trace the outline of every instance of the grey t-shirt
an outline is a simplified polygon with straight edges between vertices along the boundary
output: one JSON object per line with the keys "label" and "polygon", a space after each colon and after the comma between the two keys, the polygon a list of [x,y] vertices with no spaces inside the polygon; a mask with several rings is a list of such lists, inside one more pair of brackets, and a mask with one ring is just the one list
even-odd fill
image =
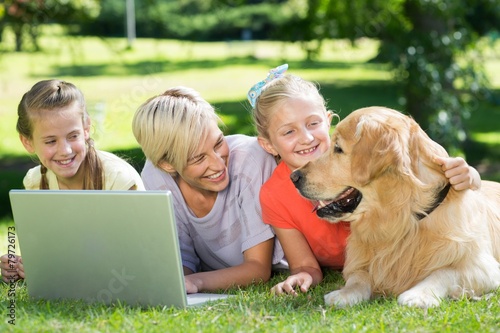
{"label": "grey t-shirt", "polygon": [[[260,147],[256,138],[242,135],[225,136],[230,150],[229,157],[229,168],[230,181],[228,187],[219,193],[213,208],[207,215],[201,218],[195,217],[187,206],[179,189],[173,178],[166,172],[157,168],[148,160],[145,165],[141,175],[147,190],[170,190],[173,194],[176,219],[183,265],[195,272],[214,270],[235,266],[243,263],[243,252],[260,243],[274,237],[271,227],[263,223],[259,198],[260,187],[271,175],[276,165],[274,158]],[[279,263],[284,257],[282,248],[276,239],[273,260],[273,264]]]}

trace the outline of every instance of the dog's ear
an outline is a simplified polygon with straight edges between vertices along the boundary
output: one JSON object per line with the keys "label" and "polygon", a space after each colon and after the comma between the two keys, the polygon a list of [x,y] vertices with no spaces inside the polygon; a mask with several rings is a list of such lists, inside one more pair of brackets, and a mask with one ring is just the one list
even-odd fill
{"label": "dog's ear", "polygon": [[414,120],[410,119],[411,126],[410,145],[410,149],[411,153],[414,157],[411,162],[411,168],[414,174],[421,180],[429,176],[429,169],[435,170],[439,173],[442,173],[441,166],[435,163],[433,159],[437,156],[442,157],[447,157],[449,156],[446,150],[436,142],[432,140]]}
{"label": "dog's ear", "polygon": [[404,145],[404,138],[401,137],[400,128],[387,124],[384,119],[370,116],[361,117],[356,128],[357,143],[353,146],[351,165],[352,174],[354,181],[363,186],[369,183],[383,173],[391,169],[397,169],[404,172],[408,163],[407,150]]}

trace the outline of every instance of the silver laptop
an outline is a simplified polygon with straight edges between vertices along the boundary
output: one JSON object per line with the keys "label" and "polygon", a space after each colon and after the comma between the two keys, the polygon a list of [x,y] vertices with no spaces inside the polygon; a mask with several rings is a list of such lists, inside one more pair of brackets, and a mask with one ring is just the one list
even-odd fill
{"label": "silver laptop", "polygon": [[102,302],[107,304],[120,302],[134,306],[168,306],[183,307],[202,304],[229,296],[225,294],[186,294],[171,192],[157,191],[85,191],[43,190],[37,191],[11,190],[9,194],[21,253],[25,269],[27,290],[31,297],[45,299],[80,299],[90,302]]}

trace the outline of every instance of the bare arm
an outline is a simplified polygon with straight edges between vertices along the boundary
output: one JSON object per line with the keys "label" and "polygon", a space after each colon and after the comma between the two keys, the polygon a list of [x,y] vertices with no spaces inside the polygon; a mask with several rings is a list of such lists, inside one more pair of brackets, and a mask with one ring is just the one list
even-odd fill
{"label": "bare arm", "polygon": [[318,284],[323,279],[323,275],[320,266],[309,245],[306,239],[301,232],[295,229],[274,228],[276,234],[281,244],[290,267],[290,271],[291,275],[284,281],[279,283],[273,287],[271,291],[276,294],[288,293],[293,295],[297,295],[296,288],[297,286],[301,292],[307,292],[310,287]]}
{"label": "bare arm", "polygon": [[[190,274],[185,276],[186,287],[187,293],[192,293],[208,291],[214,291],[220,289],[226,289],[237,286],[246,286],[255,283],[268,281],[271,275],[272,257],[274,246],[274,237],[249,249],[244,252],[244,261],[241,265],[213,271]],[[184,274],[189,273],[190,269],[184,268]]]}

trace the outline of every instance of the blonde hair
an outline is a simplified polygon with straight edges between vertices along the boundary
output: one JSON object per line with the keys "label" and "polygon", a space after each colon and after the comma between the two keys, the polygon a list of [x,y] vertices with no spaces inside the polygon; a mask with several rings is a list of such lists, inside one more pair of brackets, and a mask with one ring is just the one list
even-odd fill
{"label": "blonde hair", "polygon": [[255,106],[252,110],[252,115],[258,136],[262,137],[269,140],[269,135],[268,128],[270,123],[270,119],[275,111],[279,107],[290,98],[305,96],[312,99],[320,107],[324,108],[325,112],[329,112],[326,108],[326,101],[320,93],[318,87],[312,82],[304,80],[299,77],[288,74],[271,81],[264,86],[261,93],[256,100]]}
{"label": "blonde hair", "polygon": [[160,162],[167,162],[177,171],[183,170],[186,166],[189,158],[193,156],[208,133],[208,126],[211,121],[221,122],[215,111],[213,106],[203,99],[198,92],[193,89],[185,87],[175,87],[167,90],[161,95],[150,98],[139,107],[134,116],[132,127],[135,138],[141,146],[145,155],[156,167],[160,167]]}
{"label": "blonde hair", "polygon": [[[16,128],[19,134],[30,140],[33,140],[33,128],[36,121],[43,117],[48,117],[63,108],[70,105],[75,102],[78,103],[78,109],[81,114],[82,122],[84,126],[89,126],[90,122],[89,116],[86,110],[86,106],[84,97],[81,91],[73,84],[60,80],[53,79],[39,81],[27,92],[23,96],[18,106],[18,118]],[[83,189],[102,189],[104,182],[103,168],[93,144],[93,140],[89,138],[86,142],[87,148],[87,152],[82,167],[84,167]],[[49,189],[48,182],[46,176],[47,168],[40,163],[42,175],[40,185],[40,189]]]}

